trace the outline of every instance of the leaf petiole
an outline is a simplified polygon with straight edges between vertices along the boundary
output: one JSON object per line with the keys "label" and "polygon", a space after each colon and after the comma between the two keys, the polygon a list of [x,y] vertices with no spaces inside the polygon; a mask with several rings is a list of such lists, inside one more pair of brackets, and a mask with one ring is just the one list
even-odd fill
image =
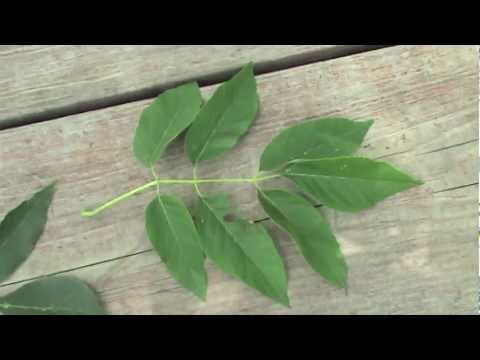
{"label": "leaf petiole", "polygon": [[[194,183],[194,188],[196,192],[199,197],[202,197],[202,195],[198,185],[198,183]],[[197,169],[196,164],[193,168],[193,179],[196,180],[197,180]]]}
{"label": "leaf petiole", "polygon": [[273,175],[263,176],[259,177],[257,176],[250,178],[227,178],[205,179],[158,179],[154,180],[120,195],[98,207],[94,209],[84,209],[81,214],[84,217],[92,217],[122,201],[130,197],[143,192],[152,187],[155,187],[161,184],[187,184],[197,186],[198,184],[213,183],[250,183],[255,184],[259,182],[279,177],[280,175],[277,174]]}

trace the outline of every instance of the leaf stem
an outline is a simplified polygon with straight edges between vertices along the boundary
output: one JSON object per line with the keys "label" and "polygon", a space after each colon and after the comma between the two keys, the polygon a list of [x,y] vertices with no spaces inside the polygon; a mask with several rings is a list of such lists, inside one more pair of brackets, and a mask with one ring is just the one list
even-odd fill
{"label": "leaf stem", "polygon": [[82,216],[87,217],[91,217],[96,215],[104,210],[109,208],[117,203],[130,197],[145,191],[154,186],[157,186],[157,179],[127,192],[111,200],[96,208],[92,210],[85,209],[81,214]]}
{"label": "leaf stem", "polygon": [[114,198],[100,206],[94,209],[86,209],[80,214],[84,217],[92,217],[122,201],[130,197],[143,192],[152,187],[157,187],[161,184],[186,184],[193,185],[197,188],[197,184],[210,183],[250,183],[255,184],[258,182],[269,180],[280,176],[279,174],[265,176],[248,178],[224,178],[202,179],[157,179],[140,186]]}
{"label": "leaf stem", "polygon": [[153,166],[149,169],[151,169],[152,176],[154,177],[156,184],[157,197],[160,198],[160,189],[159,178]]}
{"label": "leaf stem", "polygon": [[[198,185],[198,183],[194,183],[194,186],[195,190],[199,197],[202,197],[202,195]],[[197,169],[196,165],[194,165],[193,170],[193,180],[197,180]]]}

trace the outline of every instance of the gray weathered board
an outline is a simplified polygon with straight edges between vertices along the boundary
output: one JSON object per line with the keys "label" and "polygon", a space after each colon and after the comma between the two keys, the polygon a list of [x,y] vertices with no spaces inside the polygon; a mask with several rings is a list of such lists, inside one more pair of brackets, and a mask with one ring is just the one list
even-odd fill
{"label": "gray weathered board", "polygon": [[66,45],[12,46],[2,45],[0,49],[0,91],[0,129],[24,121],[41,120],[96,108],[114,103],[121,103],[150,94],[153,96],[161,90],[183,81],[192,80],[199,80],[210,83],[231,74],[243,64],[255,60],[257,72],[314,61],[355,52],[370,47],[363,45],[276,45],[268,46],[234,45],[223,46],[215,45],[192,46],[178,45],[165,46],[151,45],[146,46]]}
{"label": "gray weathered board", "polygon": [[[425,185],[391,197],[370,210],[355,214],[327,212],[349,264],[349,294],[333,287],[310,269],[286,235],[273,227],[268,219],[263,222],[270,229],[286,259],[292,308],[288,309],[272,302],[219,270],[208,261],[209,287],[207,302],[201,302],[173,280],[151,247],[145,234],[143,212],[153,193],[141,194],[90,220],[79,216],[83,208],[101,202],[150,180],[150,174],[135,162],[130,145],[140,112],[151,100],[134,102],[21,127],[0,131],[0,215],[4,213],[36,189],[54,179],[58,179],[58,191],[53,203],[46,231],[31,257],[0,289],[4,293],[35,277],[57,273],[75,275],[91,283],[98,290],[111,313],[172,314],[182,313],[205,314],[296,314],[322,313],[335,314],[384,313],[391,314],[470,314],[476,311],[477,278],[478,134],[478,52],[474,46],[396,46],[273,72],[257,77],[262,106],[256,123],[235,149],[223,157],[201,166],[200,174],[216,177],[251,176],[258,166],[258,158],[266,144],[283,128],[315,116],[344,116],[356,119],[372,118],[376,120],[360,153],[391,162],[425,181]],[[265,215],[255,200],[254,190],[247,185],[235,187],[224,185],[202,187],[204,193],[227,189],[238,213],[251,219],[263,219]],[[178,140],[168,150],[157,169],[162,177],[190,178],[192,170]],[[196,200],[191,187],[175,186],[164,189],[180,196],[192,206]],[[205,99],[211,94],[215,86],[202,88]]]}

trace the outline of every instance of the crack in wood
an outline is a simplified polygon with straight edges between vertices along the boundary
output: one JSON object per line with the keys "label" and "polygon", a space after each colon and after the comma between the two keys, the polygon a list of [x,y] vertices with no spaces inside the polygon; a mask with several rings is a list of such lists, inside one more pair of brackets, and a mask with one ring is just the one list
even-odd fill
{"label": "crack in wood", "polygon": [[418,154],[419,155],[424,155],[442,151],[457,147],[465,145],[476,142],[478,142],[478,138],[452,145],[445,146],[441,148]]}
{"label": "crack in wood", "polygon": [[433,194],[441,193],[458,190],[461,189],[473,186],[478,186],[479,183],[477,182],[469,184],[453,187],[436,191],[433,192]]}
{"label": "crack in wood", "polygon": [[133,253],[120,256],[113,258],[92,263],[80,266],[73,268],[51,273],[44,275],[29,278],[11,282],[5,282],[0,284],[0,288],[9,286],[41,279],[45,278],[64,274],[90,267],[99,265],[113,261],[121,260],[127,258],[138,255],[146,253],[153,251],[153,247],[149,249],[143,250]]}

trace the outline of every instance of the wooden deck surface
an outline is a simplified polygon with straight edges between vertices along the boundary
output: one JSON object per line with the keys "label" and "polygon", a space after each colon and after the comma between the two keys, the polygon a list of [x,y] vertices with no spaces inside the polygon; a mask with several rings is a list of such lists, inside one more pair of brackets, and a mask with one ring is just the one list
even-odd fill
{"label": "wooden deck surface", "polygon": [[[110,312],[116,314],[474,314],[477,308],[478,274],[478,50],[476,46],[397,46],[377,49],[361,46],[302,46],[150,47],[0,46],[0,128],[0,192],[0,217],[39,187],[57,178],[58,187],[44,235],[29,260],[0,288],[0,295],[36,277],[60,273],[75,275],[91,283],[100,293]],[[203,303],[179,286],[170,276],[158,256],[152,251],[144,229],[144,209],[153,194],[142,194],[90,220],[80,217],[81,210],[146,182],[151,175],[134,160],[131,143],[139,115],[156,93],[186,80],[201,79],[203,96],[207,99],[219,82],[249,60],[260,63],[258,81],[262,109],[253,127],[232,152],[200,167],[200,176],[252,176],[264,147],[280,130],[310,117],[339,115],[355,119],[375,118],[360,154],[389,161],[425,181],[425,185],[391,197],[370,210],[355,214],[327,212],[349,266],[349,294],[333,287],[310,269],[286,235],[273,227],[268,218],[264,223],[278,242],[287,264],[291,310],[271,302],[207,262],[209,285],[207,301]],[[164,177],[191,177],[191,167],[179,140],[170,147],[156,169]],[[250,186],[214,186],[228,191],[239,213],[254,220],[266,218]],[[175,186],[168,189],[192,205],[195,196],[190,187]]]}
{"label": "wooden deck surface", "polygon": [[257,73],[330,58],[372,48],[372,46],[355,45],[351,46],[325,45],[289,45],[261,47],[249,45],[167,46],[126,46],[56,45],[54,46],[0,46],[0,63],[9,65],[0,67],[0,98],[9,104],[0,108],[0,128],[23,122],[31,122],[59,117],[69,114],[136,100],[140,98],[154,97],[164,90],[186,81],[195,80],[203,84],[218,82],[233,74],[235,70],[250,60],[255,59]]}

